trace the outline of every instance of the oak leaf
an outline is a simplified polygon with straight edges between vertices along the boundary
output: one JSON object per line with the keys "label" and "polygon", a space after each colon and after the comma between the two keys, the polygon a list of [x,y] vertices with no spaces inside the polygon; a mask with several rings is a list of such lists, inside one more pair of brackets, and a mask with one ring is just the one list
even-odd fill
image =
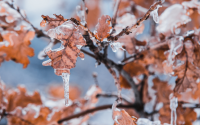
{"label": "oak leaf", "polygon": [[45,27],[45,30],[49,31],[47,30],[54,28],[55,28],[59,26],[65,22],[66,21],[68,20],[63,18],[65,17],[61,16],[63,15],[58,15],[54,14],[54,16],[57,18],[50,18],[52,17],[42,15],[43,20],[41,21],[40,25],[41,27]]}
{"label": "oak leaf", "polygon": [[33,31],[27,31],[23,29],[23,26],[22,26],[20,31],[15,31],[17,32],[11,31],[12,32],[6,31],[4,31],[2,35],[3,39],[9,42],[9,45],[7,46],[5,45],[0,47],[0,51],[6,54],[5,58],[7,61],[11,59],[15,61],[16,62],[21,63],[23,64],[23,68],[26,68],[29,63],[28,55],[29,56],[31,57],[34,56],[34,50],[28,46],[31,44],[30,41],[31,40],[34,38],[35,32]]}
{"label": "oak leaf", "polygon": [[17,106],[24,108],[22,107],[26,107],[29,104],[41,105],[42,103],[42,102],[39,92],[35,91],[31,96],[31,94],[27,94],[27,92],[26,88],[25,88],[21,86],[19,86],[17,90],[15,90],[11,89],[6,92],[6,97],[8,102],[7,107],[6,111],[7,109],[8,113],[9,111],[13,111],[16,107],[19,107]]}
{"label": "oak leaf", "polygon": [[137,118],[135,118],[137,117],[133,118],[123,109],[121,110],[117,108],[116,109],[117,103],[118,102],[114,102],[113,106],[112,107],[112,116],[114,121],[114,125],[138,125],[136,124]]}
{"label": "oak leaf", "polygon": [[197,37],[193,37],[193,39],[187,38],[184,39],[180,37],[179,37],[169,40],[169,48],[171,49],[166,52],[167,59],[168,60],[164,62],[164,65],[165,69],[170,69],[169,72],[171,72],[173,76],[178,76],[176,80],[176,85],[174,89],[174,91],[180,93],[180,92],[184,92],[187,88],[192,88],[192,89],[196,88],[197,84],[197,81],[200,77],[200,72],[198,67],[200,66],[199,63],[199,54],[200,50],[199,48],[200,46],[198,42]]}
{"label": "oak leaf", "polygon": [[96,37],[97,38],[101,41],[102,41],[110,35],[112,29],[111,22],[111,17],[107,15],[102,15],[104,16],[100,16],[102,17],[98,19],[98,24],[96,25],[94,33]]}
{"label": "oak leaf", "polygon": [[9,5],[9,3],[5,1],[0,1],[0,19],[1,23],[0,28],[1,34],[0,41],[2,41],[7,43],[9,44],[0,45],[0,62],[2,62],[4,60],[12,60],[18,63],[22,63],[24,68],[26,68],[29,63],[29,61],[28,56],[32,57],[34,54],[34,53],[33,49],[29,47],[30,43],[30,39],[31,41],[34,37],[34,32],[32,29],[31,25],[27,23],[19,13],[17,10],[13,9],[11,5]]}
{"label": "oak leaf", "polygon": [[[46,50],[46,53],[50,59],[44,62],[43,61],[43,65],[48,66],[52,66],[55,70],[55,74],[58,75],[62,75],[63,72],[68,73],[69,73],[69,69],[74,68],[75,66],[76,60],[79,55],[80,57],[80,48],[85,45],[86,45],[86,42],[82,35],[80,34],[79,30],[76,25],[72,22],[70,21],[66,21],[66,22],[59,26],[53,29],[48,30],[47,34],[52,38],[54,38],[59,40],[62,42],[61,47],[55,50]],[[82,53],[81,55],[83,55]]]}

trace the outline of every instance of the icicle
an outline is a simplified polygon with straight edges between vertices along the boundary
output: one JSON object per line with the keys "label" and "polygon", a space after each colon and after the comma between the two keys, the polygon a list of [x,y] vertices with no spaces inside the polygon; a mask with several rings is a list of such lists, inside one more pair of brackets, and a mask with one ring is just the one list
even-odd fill
{"label": "icicle", "polygon": [[67,106],[69,106],[69,80],[70,74],[68,73],[62,73],[62,77],[64,86],[64,90],[65,104]]}
{"label": "icicle", "polygon": [[161,5],[157,5],[156,9],[151,12],[152,17],[153,15],[153,21],[154,19],[155,23],[159,23],[159,19],[158,12],[159,7],[163,7]]}
{"label": "icicle", "polygon": [[176,113],[176,109],[178,106],[178,99],[172,94],[174,93],[170,94],[170,98],[169,96],[170,102],[171,116],[171,125],[176,125],[177,114]]}
{"label": "icicle", "polygon": [[118,82],[116,86],[117,86],[117,88],[118,92],[117,90],[118,99],[118,103],[122,103],[121,90],[120,84]]}
{"label": "icicle", "polygon": [[80,50],[82,46],[83,45],[76,45],[76,47]]}
{"label": "icicle", "polygon": [[115,101],[112,106],[112,117],[115,123],[116,121],[117,124],[121,124],[118,122],[118,117],[120,117],[120,112],[118,111],[121,111],[117,108],[116,107],[118,103],[119,102]]}

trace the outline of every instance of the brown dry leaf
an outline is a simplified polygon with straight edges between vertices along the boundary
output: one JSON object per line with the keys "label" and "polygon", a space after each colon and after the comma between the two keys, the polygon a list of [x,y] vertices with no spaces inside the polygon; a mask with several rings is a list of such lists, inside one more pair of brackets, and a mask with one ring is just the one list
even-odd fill
{"label": "brown dry leaf", "polygon": [[131,117],[126,111],[122,109],[120,112],[120,115],[118,119],[116,120],[120,123],[119,124],[116,122],[115,121],[114,125],[138,125],[136,123],[136,119]]}
{"label": "brown dry leaf", "polygon": [[34,56],[34,50],[28,46],[31,44],[30,41],[31,40],[34,38],[35,32],[33,31],[27,31],[23,29],[24,27],[22,26],[20,31],[15,31],[17,32],[11,31],[12,32],[6,31],[2,34],[3,39],[9,42],[9,45],[7,46],[3,45],[5,46],[0,47],[0,51],[6,54],[5,58],[7,61],[11,59],[16,62],[23,64],[23,68],[26,68],[29,63],[28,55],[29,56],[31,57]]}
{"label": "brown dry leaf", "polygon": [[123,109],[121,110],[117,108],[116,109],[117,103],[118,102],[114,102],[113,106],[112,107],[112,117],[114,121],[114,125],[138,125],[136,124],[137,118],[135,118],[137,117],[133,118]]}
{"label": "brown dry leaf", "polygon": [[[57,99],[63,99],[64,97],[64,89],[62,85],[51,85],[50,87],[49,85],[48,91],[51,96]],[[75,100],[79,98],[81,94],[81,91],[79,87],[77,86],[70,85],[69,94],[70,92],[69,96],[70,100],[74,101]]]}
{"label": "brown dry leaf", "polygon": [[200,83],[198,83],[196,90],[194,93],[191,93],[192,98],[195,99],[199,99],[199,103],[200,101]]}
{"label": "brown dry leaf", "polygon": [[[148,72],[145,67],[141,64],[135,62],[131,62],[127,64],[122,68],[132,77],[137,76],[144,74],[148,75]],[[126,79],[122,78],[124,77],[120,75],[119,79],[120,85],[122,88],[130,88],[131,86],[127,83]]]}
{"label": "brown dry leaf", "polygon": [[0,25],[1,37],[1,41],[10,43],[7,45],[0,46],[0,61],[1,63],[4,59],[8,61],[8,60],[12,60],[18,63],[19,63],[23,64],[23,68],[26,68],[29,63],[29,61],[28,56],[32,57],[34,54],[34,53],[33,49],[29,47],[30,43],[30,39],[31,41],[33,39],[35,34],[33,30],[30,30],[33,28],[26,22],[25,22],[19,13],[11,7],[4,1],[0,1],[0,14],[1,12],[0,19],[1,23]]}
{"label": "brown dry leaf", "polygon": [[9,111],[13,111],[15,108],[19,106],[23,108],[24,107],[25,107],[29,104],[41,105],[42,103],[42,102],[39,92],[36,91],[32,94],[28,94],[26,90],[27,89],[21,86],[19,86],[17,90],[13,90],[13,89],[7,91],[6,94],[7,102],[8,100],[7,109],[6,109],[9,113]]}
{"label": "brown dry leaf", "polygon": [[48,16],[46,16],[42,15],[43,20],[41,21],[40,25],[41,27],[45,27],[45,30],[48,30],[59,26],[65,22],[66,21],[68,20],[63,18],[65,17],[61,16],[63,15],[58,15],[54,14],[54,16],[57,18],[51,18]]}
{"label": "brown dry leaf", "polygon": [[[99,18],[101,13],[100,4],[100,0],[94,0],[96,1],[92,0],[86,0],[85,3],[88,10],[87,19],[86,18],[88,28],[91,29],[93,29],[98,22],[98,18]],[[80,18],[78,16],[74,16],[76,19],[80,21]],[[82,5],[82,2],[81,3]]]}
{"label": "brown dry leaf", "polygon": [[[193,122],[196,120],[197,116],[196,111],[195,113],[194,109],[188,108],[183,108],[179,106],[176,111],[177,113],[177,125],[181,125],[183,124],[188,125],[192,125],[192,121]],[[171,113],[170,106],[166,104],[167,105],[164,105],[159,111],[159,115],[160,113],[159,119],[161,122],[162,123],[170,123]]]}
{"label": "brown dry leaf", "polygon": [[152,88],[156,91],[156,95],[157,99],[158,102],[169,103],[169,96],[172,92],[170,84],[169,86],[167,82],[159,80],[159,78],[154,78],[153,80],[154,86]]}
{"label": "brown dry leaf", "polygon": [[111,17],[107,15],[102,15],[104,16],[100,16],[102,17],[98,19],[98,24],[96,25],[94,33],[96,37],[97,38],[101,41],[103,41],[103,39],[107,38],[110,34],[112,29],[111,22]]}
{"label": "brown dry leaf", "polygon": [[50,37],[53,38],[60,40],[62,43],[61,47],[55,50],[47,50],[46,53],[50,59],[44,62],[43,61],[43,65],[48,66],[52,66],[55,70],[55,74],[58,75],[62,75],[62,73],[69,73],[69,69],[74,68],[75,66],[77,57],[80,55],[80,48],[85,45],[86,45],[86,42],[82,35],[80,34],[79,30],[76,25],[72,22],[70,21],[66,21],[66,22],[59,26],[53,29],[48,30],[48,32],[47,32]]}
{"label": "brown dry leaf", "polygon": [[199,63],[199,58],[200,60],[199,54],[200,50],[199,48],[200,46],[198,42],[198,37],[194,36],[192,39],[188,38],[186,38],[183,40],[184,39],[180,37],[176,37],[170,40],[169,41],[169,46],[170,50],[166,52],[167,57],[167,61],[164,62],[164,67],[167,67],[164,69],[170,69],[169,72],[173,73],[174,76],[178,76],[176,80],[176,85],[174,89],[174,91],[180,93],[180,92],[184,92],[187,88],[192,88],[192,89],[196,88],[197,84],[197,81],[200,77],[200,72],[198,67],[200,66]]}

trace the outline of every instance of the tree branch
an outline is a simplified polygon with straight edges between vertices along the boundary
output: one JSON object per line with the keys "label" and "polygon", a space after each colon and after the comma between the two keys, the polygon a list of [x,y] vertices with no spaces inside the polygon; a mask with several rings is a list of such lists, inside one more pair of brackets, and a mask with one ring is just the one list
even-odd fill
{"label": "tree branch", "polygon": [[134,26],[124,28],[121,32],[114,36],[110,36],[109,35],[108,40],[114,41],[118,40],[118,38],[126,34],[127,35],[129,35],[131,33],[131,29],[132,30],[139,27],[141,23],[142,23],[149,18],[151,12],[156,9],[157,5],[161,5],[162,4],[161,0],[160,0],[156,2],[152,5],[151,6],[149,9],[142,18],[137,21],[136,24],[132,25]]}
{"label": "tree branch", "polygon": [[[98,94],[96,95],[97,99],[99,97],[105,97],[109,98],[110,97],[114,97],[118,98],[118,95],[116,94],[112,94],[100,93],[102,94]],[[126,99],[122,97],[120,98],[125,102],[129,104],[132,104],[132,102],[130,102]]]}
{"label": "tree branch", "polygon": [[[93,112],[107,109],[111,109],[112,107],[112,105],[104,105],[102,106],[97,107],[90,109],[89,109],[85,111],[72,115],[68,117],[66,117],[58,121],[59,125],[60,124],[65,121],[71,120],[71,119],[80,117],[86,115],[90,113],[94,113]],[[116,107],[121,108],[135,108],[135,109],[141,106],[137,104],[131,104],[129,105],[119,105]]]}

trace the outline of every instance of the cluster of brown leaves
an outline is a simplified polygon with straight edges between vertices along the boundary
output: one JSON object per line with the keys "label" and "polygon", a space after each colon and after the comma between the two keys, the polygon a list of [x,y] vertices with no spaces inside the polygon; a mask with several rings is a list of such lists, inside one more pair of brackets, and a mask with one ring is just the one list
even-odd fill
{"label": "cluster of brown leaves", "polygon": [[[5,114],[1,114],[1,118],[6,116],[8,120],[8,124],[32,125],[44,125],[51,124],[58,125],[57,121],[74,113],[76,109],[82,111],[95,107],[95,104],[99,101],[96,97],[96,95],[102,92],[100,88],[97,86],[93,86],[89,89],[84,98],[80,98],[80,91],[81,90],[76,87],[77,86],[71,87],[70,99],[75,102],[71,102],[73,103],[68,107],[65,107],[64,102],[64,100],[60,100],[56,97],[60,97],[62,93],[61,86],[50,86],[49,93],[52,97],[55,100],[43,100],[41,99],[41,95],[36,91],[31,94],[31,93],[27,92],[26,88],[22,86],[20,86],[16,89],[7,89],[2,80],[0,83],[0,107],[1,113]],[[85,116],[80,119],[77,119],[76,122],[77,125],[87,121],[89,118],[89,116]],[[57,92],[59,88],[61,93],[55,93],[55,88]],[[73,120],[72,123],[70,124],[73,124]],[[76,95],[76,97],[73,96]]]}
{"label": "cluster of brown leaves", "polygon": [[35,32],[33,31],[31,26],[23,19],[22,15],[21,15],[6,2],[4,1],[0,1],[0,14],[1,12],[0,19],[1,23],[0,28],[1,33],[0,34],[0,54],[0,63],[5,60],[12,60],[18,63],[24,64],[23,65],[23,67],[26,68],[29,63],[28,55],[32,57],[34,55],[34,51],[33,49],[29,47],[30,43],[30,39],[31,40],[34,38]]}

